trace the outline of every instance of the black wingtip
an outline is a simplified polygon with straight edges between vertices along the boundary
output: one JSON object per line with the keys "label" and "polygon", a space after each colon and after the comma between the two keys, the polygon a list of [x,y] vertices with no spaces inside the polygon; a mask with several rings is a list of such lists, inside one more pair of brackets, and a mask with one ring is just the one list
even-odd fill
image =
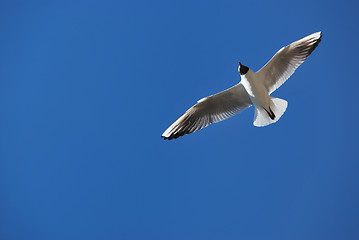
{"label": "black wingtip", "polygon": [[314,45],[314,49],[313,50],[318,46],[322,39],[323,34],[322,33],[320,30],[320,36],[316,41]]}
{"label": "black wingtip", "polygon": [[307,57],[317,48],[322,39],[322,32],[318,32],[320,33],[320,37],[319,38],[315,40],[314,44],[312,45],[308,51],[308,55]]}
{"label": "black wingtip", "polygon": [[162,136],[160,137],[163,138],[165,140],[169,140],[176,139],[181,136],[186,135],[183,133],[181,134],[173,134],[168,137]]}
{"label": "black wingtip", "polygon": [[164,139],[162,140],[171,140],[172,139],[171,136],[169,137],[162,136],[160,137]]}

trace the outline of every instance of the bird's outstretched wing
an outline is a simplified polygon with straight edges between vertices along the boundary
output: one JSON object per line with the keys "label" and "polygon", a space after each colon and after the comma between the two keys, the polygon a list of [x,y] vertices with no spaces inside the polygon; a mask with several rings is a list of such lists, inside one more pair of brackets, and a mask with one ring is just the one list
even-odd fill
{"label": "bird's outstretched wing", "polygon": [[240,83],[220,93],[202,99],[196,104],[188,110],[169,127],[162,135],[163,138],[170,140],[199,130],[206,127],[212,123],[224,120],[237,114],[246,108],[252,105],[252,103],[245,89],[241,83]]}
{"label": "bird's outstretched wing", "polygon": [[280,49],[271,59],[268,63],[257,72],[259,79],[261,79],[266,87],[269,93],[270,94],[282,85],[294,72],[308,57],[314,50],[318,45],[321,40],[322,35],[321,32],[317,32],[303,38],[287,46]]}

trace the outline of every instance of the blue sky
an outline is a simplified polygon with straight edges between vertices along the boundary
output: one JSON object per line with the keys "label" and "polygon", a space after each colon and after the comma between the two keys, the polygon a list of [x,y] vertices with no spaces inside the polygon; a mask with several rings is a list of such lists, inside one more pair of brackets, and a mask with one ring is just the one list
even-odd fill
{"label": "blue sky", "polygon": [[[358,93],[358,76],[359,4],[355,1],[301,1],[297,3],[284,1],[1,1],[0,9],[0,239],[167,239],[359,239],[359,230]],[[164,141],[159,137],[167,127],[199,99],[223,90],[237,83],[240,79],[237,69],[238,59],[255,71],[260,69],[281,47],[316,31],[323,31],[323,40],[317,49],[286,83],[272,95],[289,101],[288,109],[278,123],[261,129],[253,126],[253,108],[247,109],[239,115],[190,135],[171,141]]]}

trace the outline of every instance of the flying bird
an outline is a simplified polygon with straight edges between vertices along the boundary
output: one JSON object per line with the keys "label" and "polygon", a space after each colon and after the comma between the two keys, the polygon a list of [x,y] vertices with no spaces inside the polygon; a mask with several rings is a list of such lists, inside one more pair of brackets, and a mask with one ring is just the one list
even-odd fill
{"label": "flying bird", "polygon": [[238,72],[240,73],[241,81],[233,87],[219,93],[201,99],[173,123],[162,135],[163,138],[170,140],[199,130],[206,127],[211,124],[219,122],[235,115],[254,104],[255,110],[253,125],[259,127],[265,126],[277,122],[286,110],[288,103],[282,99],[271,97],[270,95],[285,82],[308,57],[311,54],[321,41],[322,33],[318,32],[307,36],[286,46],[281,48],[269,61],[269,62],[256,73],[246,66],[239,62]]}

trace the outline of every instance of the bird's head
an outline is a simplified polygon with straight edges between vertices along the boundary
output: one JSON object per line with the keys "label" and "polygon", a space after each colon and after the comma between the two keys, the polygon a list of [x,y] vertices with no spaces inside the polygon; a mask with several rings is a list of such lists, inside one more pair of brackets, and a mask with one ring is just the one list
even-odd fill
{"label": "bird's head", "polygon": [[246,66],[242,65],[240,61],[239,62],[238,73],[239,71],[240,75],[244,75],[248,72],[249,68]]}

